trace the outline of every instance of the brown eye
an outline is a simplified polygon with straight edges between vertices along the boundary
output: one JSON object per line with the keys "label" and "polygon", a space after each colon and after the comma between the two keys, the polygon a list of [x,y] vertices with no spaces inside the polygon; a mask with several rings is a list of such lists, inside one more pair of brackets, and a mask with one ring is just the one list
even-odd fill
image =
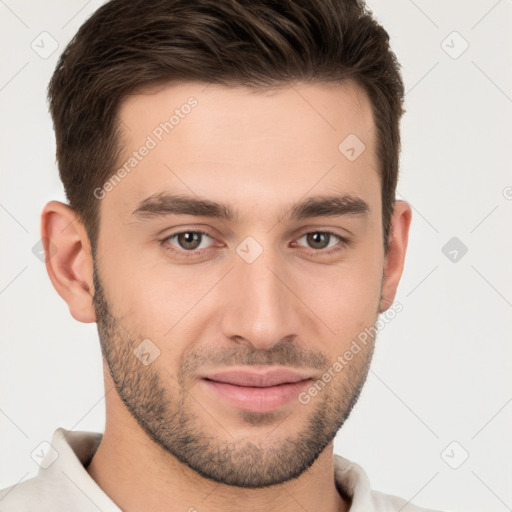
{"label": "brown eye", "polygon": [[329,233],[321,232],[313,232],[306,235],[307,241],[311,248],[316,249],[324,249],[328,246],[331,236]]}
{"label": "brown eye", "polygon": [[202,237],[202,233],[196,232],[183,232],[176,235],[179,246],[184,249],[191,250],[196,250],[200,244]]}
{"label": "brown eye", "polygon": [[329,247],[333,247],[333,244],[329,245],[333,237],[339,241],[343,239],[334,233],[317,231],[318,232],[310,232],[305,234],[300,238],[306,238],[307,245],[312,249],[318,250],[320,251]]}
{"label": "brown eye", "polygon": [[[298,240],[305,238],[306,240],[306,248],[308,248],[316,254],[323,256],[330,255],[346,248],[350,245],[350,241],[344,237],[328,231],[318,231],[314,232],[308,232],[301,236]],[[304,247],[303,243],[300,244],[294,243],[293,246],[300,245]]]}
{"label": "brown eye", "polygon": [[[207,239],[212,239],[207,233],[200,231],[185,231],[172,234],[161,241],[162,245],[167,249],[176,253],[181,253],[188,256],[188,253],[192,253],[196,251],[200,251],[208,248],[208,243]],[[206,239],[206,245],[203,243]]]}

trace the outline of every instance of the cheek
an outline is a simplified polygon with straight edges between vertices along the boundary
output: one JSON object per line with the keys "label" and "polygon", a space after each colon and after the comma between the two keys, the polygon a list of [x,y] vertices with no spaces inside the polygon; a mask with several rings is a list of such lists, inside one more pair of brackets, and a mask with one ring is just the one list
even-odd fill
{"label": "cheek", "polygon": [[302,299],[314,313],[329,327],[336,345],[348,343],[356,336],[374,323],[377,319],[381,293],[383,262],[383,253],[378,244],[379,238],[375,236],[348,253],[343,260],[335,265],[320,265],[305,267],[293,273],[294,284],[295,288]]}
{"label": "cheek", "polygon": [[175,266],[166,263],[160,255],[156,264],[154,256],[144,260],[139,252],[138,256],[127,256],[118,262],[112,257],[109,264],[105,263],[105,286],[108,291],[108,299],[121,323],[131,335],[152,340],[160,349],[163,356],[173,358],[180,355],[194,337],[192,331],[200,325],[201,318],[205,312],[204,306],[211,308],[211,302],[207,300],[209,290],[219,281],[218,272],[194,270],[192,266]]}
{"label": "cheek", "polygon": [[300,294],[304,301],[311,309],[335,334],[338,340],[342,341],[353,336],[375,321],[380,297],[381,272],[359,265],[347,268],[330,269],[330,272],[319,272],[313,280],[304,278]]}

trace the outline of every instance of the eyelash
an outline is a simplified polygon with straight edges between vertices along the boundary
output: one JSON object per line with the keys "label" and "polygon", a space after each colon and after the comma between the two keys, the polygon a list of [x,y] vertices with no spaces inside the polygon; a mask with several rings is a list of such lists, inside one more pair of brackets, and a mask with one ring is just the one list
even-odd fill
{"label": "eyelash", "polygon": [[[197,257],[209,249],[203,249],[191,251],[175,249],[169,241],[173,238],[181,234],[188,233],[201,234],[213,239],[207,232],[199,230],[186,230],[172,234],[159,241],[164,249],[181,257],[190,258]],[[324,256],[333,254],[338,252],[350,245],[350,241],[348,239],[330,231],[310,231],[302,234],[298,239],[299,239],[309,234],[317,233],[326,234],[337,239],[341,242],[334,247],[329,249],[310,249],[315,254]]]}

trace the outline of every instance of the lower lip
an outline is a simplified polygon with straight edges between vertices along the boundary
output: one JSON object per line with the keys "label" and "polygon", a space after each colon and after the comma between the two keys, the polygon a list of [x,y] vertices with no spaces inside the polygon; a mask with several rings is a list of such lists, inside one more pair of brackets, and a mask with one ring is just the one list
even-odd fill
{"label": "lower lip", "polygon": [[274,411],[282,407],[297,397],[300,392],[311,383],[311,379],[304,380],[299,382],[283,384],[269,387],[251,387],[239,386],[210,380],[202,379],[208,388],[220,396],[230,405],[243,410],[257,412],[267,412]]}

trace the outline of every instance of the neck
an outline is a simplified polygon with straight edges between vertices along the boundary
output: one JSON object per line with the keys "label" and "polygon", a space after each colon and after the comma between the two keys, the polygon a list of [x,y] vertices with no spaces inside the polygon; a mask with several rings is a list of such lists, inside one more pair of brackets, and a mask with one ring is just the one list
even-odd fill
{"label": "neck", "polygon": [[103,491],[125,512],[141,512],[149,510],[156,512],[186,511],[199,512],[206,510],[210,512],[254,512],[276,510],[283,512],[300,510],[330,512],[348,512],[348,504],[338,492],[334,483],[333,444],[329,444],[311,467],[296,479],[274,486],[257,489],[247,489],[220,484],[204,478],[183,464],[149,438],[120,401],[109,404],[106,425],[102,440],[86,470]]}

